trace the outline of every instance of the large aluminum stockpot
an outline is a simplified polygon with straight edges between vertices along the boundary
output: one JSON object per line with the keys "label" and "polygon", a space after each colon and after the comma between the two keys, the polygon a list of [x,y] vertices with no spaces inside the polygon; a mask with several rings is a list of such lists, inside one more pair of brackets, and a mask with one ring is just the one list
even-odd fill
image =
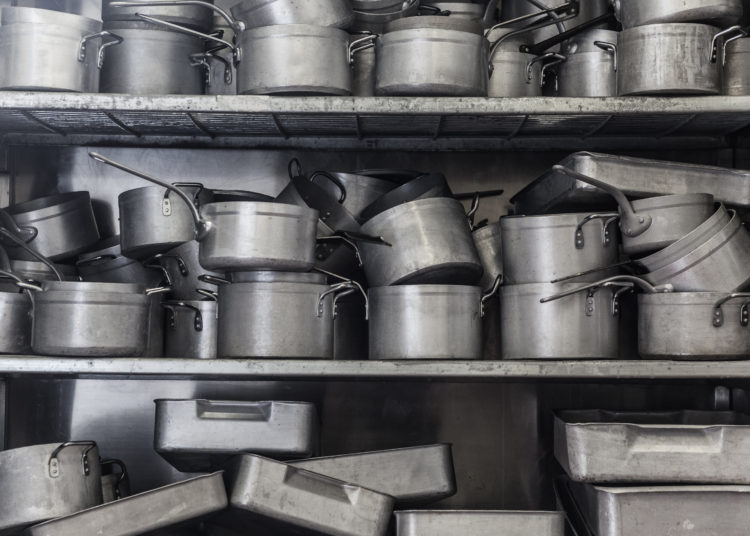
{"label": "large aluminum stockpot", "polygon": [[370,286],[377,287],[398,284],[446,284],[475,285],[482,275],[482,266],[471,233],[464,209],[460,202],[451,198],[427,198],[401,204],[378,214],[362,225],[362,232],[369,235],[382,237],[391,247],[362,242],[360,246],[365,273]]}
{"label": "large aluminum stockpot", "polygon": [[79,256],[76,266],[82,280],[92,282],[136,283],[151,287],[158,285],[165,277],[164,272],[157,267],[147,266],[136,260],[121,255],[120,239],[119,235],[104,240],[99,244],[96,250]]}
{"label": "large aluminum stockpot", "polygon": [[556,67],[557,79],[557,95],[565,97],[608,97],[617,95],[617,63],[616,59],[618,32],[601,29],[594,29],[574,37],[563,44],[563,55],[565,59]]}
{"label": "large aluminum stockpot", "polygon": [[499,221],[477,229],[472,232],[472,236],[483,268],[483,274],[479,284],[480,288],[485,289],[491,288],[495,281],[503,276],[503,268],[501,225]]}
{"label": "large aluminum stockpot", "polygon": [[183,32],[142,21],[119,21],[105,23],[105,28],[115,33],[123,39],[119,45],[110,49],[101,73],[100,93],[119,93],[139,95],[152,95],[181,94],[196,95],[203,94],[205,73],[200,63],[194,59],[204,53],[204,42],[201,38]]}
{"label": "large aluminum stockpot", "polygon": [[369,337],[369,360],[411,359],[482,359],[482,326],[483,304],[489,295],[483,296],[481,287],[453,285],[402,285],[370,288],[368,294],[370,304]]}
{"label": "large aluminum stockpot", "polygon": [[616,16],[625,28],[664,23],[702,23],[723,26],[733,25],[738,23],[743,14],[743,0],[613,0]]}
{"label": "large aluminum stockpot", "polygon": [[622,96],[633,95],[667,94],[684,95],[717,94],[721,92],[721,76],[720,63],[716,61],[719,55],[715,48],[717,44],[716,36],[721,32],[717,27],[701,24],[672,23],[668,24],[654,24],[626,29],[620,35],[617,52],[618,77],[617,75],[618,94]]}
{"label": "large aluminum stockpot", "polygon": [[736,96],[741,96],[750,95],[750,38],[727,40],[725,51],[725,60],[723,76],[723,91],[725,95]]}
{"label": "large aluminum stockpot", "polygon": [[199,243],[195,240],[191,240],[162,254],[155,255],[154,260],[160,264],[166,271],[168,275],[168,285],[170,289],[168,296],[171,300],[190,301],[201,300],[204,296],[198,290],[203,286],[198,276],[206,274],[218,277],[224,277],[224,273],[208,271],[202,267],[199,261]]}
{"label": "large aluminum stockpot", "polygon": [[[167,1],[158,2],[139,0],[125,2],[113,0],[102,0],[102,17],[105,22],[114,21],[140,21],[144,20],[138,15],[144,15],[157,18],[175,24],[202,31],[208,31],[212,26],[214,12],[200,5],[186,4],[177,4]],[[204,0],[209,3],[213,3],[213,0]]]}
{"label": "large aluminum stockpot", "polygon": [[581,283],[537,283],[502,286],[500,293],[500,321],[502,326],[501,359],[617,359],[619,347],[618,305],[617,300],[619,287],[603,287],[579,292],[541,304],[542,299],[562,293],[580,289]]}
{"label": "large aluminum stockpot", "polygon": [[167,311],[165,330],[165,346],[164,353],[166,357],[208,359],[217,358],[218,326],[218,304],[213,298],[208,300],[176,301],[165,301],[160,305]]}
{"label": "large aluminum stockpot", "polygon": [[[505,283],[512,285],[530,283],[547,283],[560,278],[611,266],[618,262],[619,232],[614,224],[616,220],[615,215],[609,214],[603,219],[598,215],[582,213],[538,216],[505,216],[500,219],[504,276]],[[581,277],[579,281],[594,281],[601,278],[603,272],[598,272],[585,279]]]}
{"label": "large aluminum stockpot", "polygon": [[[39,198],[7,207],[2,215],[3,225],[13,234],[35,252],[52,260],[63,260],[71,258],[95,245],[99,240],[99,233],[88,192],[71,192]],[[30,260],[29,253],[14,245],[9,248],[10,256]]]}
{"label": "large aluminum stockpot", "polygon": [[376,39],[376,94],[381,95],[448,96],[486,96],[489,72],[487,60],[489,42],[482,36],[471,32],[437,28],[414,28],[387,32]]}
{"label": "large aluminum stockpot", "polygon": [[36,445],[13,449],[0,452],[0,481],[7,492],[0,503],[0,534],[17,534],[26,526],[70,514],[102,503],[101,474],[98,447],[93,441],[71,441],[73,442]]}
{"label": "large aluminum stockpot", "polygon": [[119,38],[115,35],[102,31],[102,22],[77,15],[42,9],[19,7],[9,7],[0,9],[0,50],[4,50],[0,57],[0,89],[66,91],[97,93],[99,88],[99,71],[104,61],[104,49],[116,43]]}
{"label": "large aluminum stockpot", "polygon": [[244,22],[247,28],[279,25],[300,24],[346,29],[351,25],[354,19],[354,12],[349,2],[344,0],[242,0],[231,8],[232,15],[238,20]]}
{"label": "large aluminum stockpot", "polygon": [[335,303],[339,295],[361,289],[355,284],[346,282],[330,285],[326,283],[324,275],[316,273],[278,272],[257,272],[244,274],[243,281],[220,286],[218,295],[219,309],[219,329],[218,356],[226,358],[249,357],[276,358],[308,358],[333,359]]}

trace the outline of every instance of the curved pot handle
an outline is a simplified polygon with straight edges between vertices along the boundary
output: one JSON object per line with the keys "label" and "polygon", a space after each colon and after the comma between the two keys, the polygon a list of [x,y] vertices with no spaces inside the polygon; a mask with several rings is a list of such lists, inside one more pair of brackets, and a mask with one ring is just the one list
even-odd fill
{"label": "curved pot handle", "polygon": [[[722,308],[723,305],[727,302],[734,299],[743,298],[750,299],[750,293],[746,292],[729,293],[714,303],[712,317],[712,325],[717,328],[723,326],[724,322],[724,314]],[[750,317],[748,311],[749,303],[745,302],[740,308],[740,325],[743,327],[747,327],[750,321]]]}
{"label": "curved pot handle", "polygon": [[585,217],[577,224],[574,236],[574,241],[576,249],[583,249],[585,246],[585,240],[582,227],[591,221],[598,220],[602,220],[602,243],[604,247],[610,244],[611,240],[609,233],[609,226],[620,217],[618,213],[596,213],[594,214],[590,214]]}
{"label": "curved pot handle", "polygon": [[354,55],[365,50],[370,49],[375,47],[375,41],[379,35],[368,32],[364,37],[354,40],[348,45],[349,61],[351,65],[354,60]]}
{"label": "curved pot handle", "polygon": [[174,315],[174,308],[180,307],[192,310],[194,313],[194,318],[193,327],[196,332],[201,332],[203,329],[203,316],[200,309],[192,305],[182,301],[167,303],[169,304],[161,303],[162,307],[171,311],[170,322],[170,327],[174,327],[175,316]]}
{"label": "curved pot handle", "polygon": [[338,203],[341,204],[346,200],[347,194],[346,189],[342,182],[337,178],[330,173],[326,171],[316,171],[310,176],[309,181],[311,182],[315,182],[315,178],[319,176],[323,176],[335,185],[339,190],[340,194],[338,199]]}
{"label": "curved pot handle", "polygon": [[26,242],[4,227],[0,227],[0,234],[12,242],[17,246],[47,266],[52,272],[58,281],[62,281],[63,277],[55,265],[46,257],[35,251],[28,246]]}
{"label": "curved pot handle", "polygon": [[596,290],[600,288],[612,286],[615,284],[622,286],[626,285],[639,287],[649,294],[662,293],[668,293],[673,291],[672,285],[654,286],[642,279],[638,277],[630,275],[619,275],[608,278],[573,289],[540,299],[540,303],[545,303],[567,297],[583,291]]}
{"label": "curved pot handle", "polygon": [[161,264],[161,259],[174,259],[177,265],[181,276],[188,277],[190,274],[188,267],[180,255],[172,254],[157,254],[152,258]]}
{"label": "curved pot handle", "polygon": [[58,455],[63,449],[73,446],[84,446],[88,447],[82,452],[81,462],[84,476],[88,476],[90,473],[90,468],[88,456],[88,453],[98,445],[93,441],[70,441],[60,444],[52,453],[48,461],[48,472],[50,477],[56,478],[60,475]]}
{"label": "curved pot handle", "polygon": [[120,474],[115,484],[115,498],[118,499],[122,498],[122,493],[120,487],[128,478],[127,469],[124,462],[118,459],[110,458],[112,459],[104,459],[99,462],[101,466],[109,465],[118,466],[120,470]]}
{"label": "curved pot handle", "polygon": [[[105,52],[106,48],[122,43],[124,39],[120,36],[109,31],[105,30],[94,34],[90,34],[82,37],[79,46],[78,61],[81,62],[85,61],[87,41],[98,38],[102,38],[102,43],[97,52],[97,68],[101,69],[103,66],[105,58]],[[110,41],[104,41],[107,37],[111,39]]]}
{"label": "curved pot handle", "polygon": [[540,82],[540,86],[544,86],[544,76],[547,69],[564,61],[566,61],[567,57],[553,51],[539,56],[537,56],[528,61],[526,68],[526,84],[531,84],[533,80],[533,66],[537,63],[542,63]]}
{"label": "curved pot handle", "polygon": [[[715,34],[712,39],[710,46],[710,63],[716,63],[718,59],[719,46],[719,41],[721,38],[725,38],[724,42],[722,46],[722,66],[724,66],[726,62],[726,48],[729,43],[733,41],[748,36],[748,30],[739,25],[735,25],[730,27]],[[728,36],[732,36],[733,37],[726,38]]]}
{"label": "curved pot handle", "polygon": [[594,45],[606,52],[612,55],[613,59],[613,71],[617,72],[618,68],[617,57],[617,45],[614,43],[603,41],[594,41]]}
{"label": "curved pot handle", "polygon": [[224,18],[232,29],[238,33],[245,29],[245,25],[243,21],[235,20],[231,14],[222,8],[211,3],[199,0],[152,0],[142,1],[118,1],[110,2],[109,7],[137,7],[160,6],[171,6],[194,5],[202,6],[212,10]]}
{"label": "curved pot handle", "polygon": [[499,289],[502,284],[503,280],[503,275],[499,274],[496,278],[491,288],[487,291],[481,296],[480,305],[480,316],[483,317],[485,316],[485,308],[486,304],[493,296],[497,295]]}
{"label": "curved pot handle", "polygon": [[196,292],[201,295],[213,301],[218,301],[218,296],[216,292],[201,288],[195,288]]}
{"label": "curved pot handle", "polygon": [[363,295],[365,302],[365,319],[369,320],[369,303],[367,294],[358,282],[351,280],[347,280],[342,282],[331,285],[329,289],[321,293],[319,296],[316,312],[316,317],[322,317],[324,313],[324,301],[327,296],[334,294],[333,309],[333,319],[337,317],[336,305],[339,299],[344,296],[352,293],[358,291]]}
{"label": "curved pot handle", "polygon": [[224,45],[206,51],[190,55],[191,66],[198,67],[203,66],[205,74],[205,84],[208,88],[213,84],[213,80],[211,76],[211,61],[220,61],[224,66],[224,81],[225,85],[231,85],[233,81],[232,70],[232,65],[228,60],[215,53],[226,48]]}
{"label": "curved pot handle", "polygon": [[198,280],[210,284],[219,286],[220,285],[232,284],[229,279],[223,278],[209,274],[202,274],[198,276]]}
{"label": "curved pot handle", "polygon": [[561,165],[556,165],[551,169],[556,172],[595,186],[603,190],[614,198],[620,208],[621,215],[620,222],[621,231],[628,237],[636,237],[644,233],[651,225],[652,221],[652,217],[647,214],[636,213],[631,204],[622,191],[605,182],[593,178]]}
{"label": "curved pot handle", "polygon": [[[0,225],[25,243],[30,242],[36,238],[38,231],[36,227],[30,226],[19,226],[11,215],[4,209],[0,209]],[[15,241],[14,244],[18,244]]]}
{"label": "curved pot handle", "polygon": [[102,163],[106,164],[143,179],[173,191],[183,200],[188,207],[194,220],[195,228],[195,236],[198,241],[204,239],[212,227],[211,222],[203,219],[197,207],[183,191],[169,183],[156,178],[131,168],[107,158],[100,154],[95,152],[89,152],[89,156],[93,159]]}

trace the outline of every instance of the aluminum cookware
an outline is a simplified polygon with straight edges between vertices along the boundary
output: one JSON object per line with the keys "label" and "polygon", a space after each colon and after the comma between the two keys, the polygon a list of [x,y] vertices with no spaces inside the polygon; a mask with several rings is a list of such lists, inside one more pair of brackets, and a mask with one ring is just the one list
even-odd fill
{"label": "aluminum cookware", "polygon": [[646,25],[668,23],[702,23],[720,26],[728,26],[738,23],[743,14],[743,0],[614,0],[615,14],[625,29]]}
{"label": "aluminum cookware", "polygon": [[[237,95],[237,70],[234,60],[234,51],[230,48],[222,46],[208,48],[204,53],[192,56],[193,62],[198,64],[203,68],[205,93],[209,95]],[[222,35],[232,35],[231,29],[224,27],[220,29],[225,33]]]}
{"label": "aluminum cookware", "polygon": [[[113,0],[102,0],[102,16],[105,22],[112,21],[143,21],[138,15],[144,15],[158,18],[165,21],[197,30],[207,31],[213,27],[213,11],[206,9],[202,5],[188,4],[179,4],[168,1],[159,2],[139,0],[124,2]],[[209,3],[213,3],[213,0],[205,0]]]}
{"label": "aluminum cookware", "polygon": [[0,353],[22,355],[31,354],[31,343],[32,323],[33,303],[27,292],[19,293],[17,283],[21,279],[15,274],[0,269],[0,277],[6,278],[10,282],[7,290],[0,291],[0,319],[2,323],[0,327]]}
{"label": "aluminum cookware", "polygon": [[96,93],[99,88],[99,70],[104,63],[106,48],[117,43],[120,37],[102,30],[102,22],[78,15],[49,10],[23,7],[8,7],[0,9],[0,49],[4,51],[0,58],[0,89],[66,91]]}
{"label": "aluminum cookware", "polygon": [[195,477],[72,514],[30,528],[24,533],[28,536],[81,536],[87,534],[107,534],[113,536],[137,536],[190,521],[198,521],[202,518],[225,509],[228,503],[226,491],[222,479],[222,472]]}
{"label": "aluminum cookware", "polygon": [[456,493],[456,485],[451,447],[450,443],[337,455],[291,462],[290,465],[388,495],[394,498],[398,505],[415,504],[425,504],[449,497]]}
{"label": "aluminum cookware", "polygon": [[105,23],[105,28],[121,37],[123,41],[108,51],[107,60],[101,71],[100,93],[121,93],[137,95],[158,95],[177,94],[198,95],[203,94],[205,73],[198,58],[204,54],[204,42],[201,38],[177,30],[139,20],[110,22]]}
{"label": "aluminum cookware", "polygon": [[207,359],[217,358],[218,326],[218,303],[213,299],[199,301],[195,300],[187,301],[165,301],[160,304],[166,311],[166,319],[164,331],[164,355],[168,357]]}
{"label": "aluminum cookware", "polygon": [[102,9],[101,0],[6,0],[1,4],[8,6],[31,7],[81,15],[88,18],[101,20],[102,16]]}
{"label": "aluminum cookware", "polygon": [[669,24],[653,24],[626,29],[620,33],[617,52],[618,77],[617,75],[618,94],[622,96],[633,95],[707,95],[721,93],[721,75],[720,62],[716,60],[720,55],[717,49],[718,37],[722,32],[718,28],[703,24],[667,23]]}
{"label": "aluminum cookware", "polygon": [[206,296],[197,290],[205,287],[199,279],[199,275],[206,274],[218,277],[224,277],[224,273],[207,271],[199,263],[199,243],[195,240],[191,240],[166,252],[154,256],[154,261],[158,262],[166,271],[168,275],[168,284],[171,290],[168,295],[170,299],[182,301],[193,301],[202,299]]}
{"label": "aluminum cookware", "polygon": [[362,97],[370,97],[375,95],[375,76],[376,56],[374,43],[371,39],[363,40],[370,32],[360,32],[349,35],[349,44],[352,51],[352,95]]}
{"label": "aluminum cookware", "polygon": [[490,0],[486,2],[457,1],[451,2],[430,2],[429,5],[443,12],[447,12],[450,17],[478,21],[482,22],[484,26],[488,26],[494,23],[497,17],[499,0]]}
{"label": "aluminum cookware", "polygon": [[[342,194],[341,187],[343,187],[344,200],[340,203],[355,217],[360,217],[362,211],[389,191],[393,190],[399,185],[392,181],[350,172],[328,172],[332,176],[339,181],[340,187],[330,181],[316,181],[319,185],[331,195],[337,198]],[[315,178],[314,173],[311,178]]]}
{"label": "aluminum cookware", "polygon": [[747,288],[750,278],[750,235],[735,212],[731,212],[731,219],[721,230],[676,260],[658,269],[647,273],[642,277],[654,285],[671,284],[678,292],[700,292],[704,291],[733,292]]}
{"label": "aluminum cookware", "polygon": [[449,510],[416,510],[412,511],[395,511],[396,536],[452,536],[459,534],[470,536],[495,536],[499,534],[506,536],[563,536],[565,532],[565,512],[533,511]]}
{"label": "aluminum cookware", "polygon": [[572,38],[563,44],[563,55],[566,59],[556,67],[557,81],[557,95],[565,97],[606,97],[617,96],[617,46],[618,32],[601,29],[593,29]]}
{"label": "aluminum cookware", "polygon": [[280,402],[217,401],[201,399],[187,400],[156,399],[154,450],[181,472],[203,472],[211,470],[224,464],[234,456],[243,453],[254,453],[283,459],[308,457],[316,451],[318,436],[318,423],[315,405],[305,402]]}
{"label": "aluminum cookware", "polygon": [[402,184],[382,195],[361,211],[360,218],[363,221],[369,220],[378,214],[402,204],[419,199],[443,197],[454,197],[444,175],[437,173],[419,174],[419,175],[406,181]]}
{"label": "aluminum cookware", "polygon": [[121,460],[113,459],[103,459],[100,464],[102,475],[101,479],[102,485],[102,489],[103,503],[108,503],[126,497],[130,495],[130,489],[126,465]]}
{"label": "aluminum cookware", "polygon": [[95,250],[79,256],[76,262],[76,268],[80,274],[81,280],[93,282],[136,283],[151,287],[159,285],[165,277],[164,272],[157,266],[147,266],[136,260],[121,255],[120,237],[116,236],[104,240],[97,245]]}
{"label": "aluminum cookware", "polygon": [[[96,224],[89,192],[69,192],[35,199],[8,207],[0,211],[0,215],[4,227],[34,251],[52,260],[63,260],[73,258],[78,254],[89,249],[99,241],[99,232]],[[29,260],[34,259],[15,242],[10,242],[8,251],[11,257]]]}
{"label": "aluminum cookware", "polygon": [[454,285],[404,285],[369,288],[368,295],[370,301],[369,342],[369,360],[411,359],[482,359],[482,331],[483,303],[497,291],[499,280],[494,288],[483,296],[481,287]]}
{"label": "aluminum cookware", "polygon": [[472,236],[483,268],[483,274],[479,284],[480,288],[489,290],[499,277],[502,281],[503,271],[502,244],[501,223],[498,221],[477,229],[472,232]]}
{"label": "aluminum cookware", "polygon": [[401,1],[385,0],[382,2],[372,2],[368,1],[367,4],[376,4],[377,6],[369,6],[364,3],[353,2],[355,19],[349,31],[366,31],[374,33],[383,33],[386,23],[402,18],[417,15],[419,8],[420,0],[409,0]]}
{"label": "aluminum cookware", "polygon": [[714,199],[712,195],[699,193],[670,195],[629,201],[623,192],[603,181],[598,180],[562,166],[554,166],[553,171],[564,174],[597,187],[613,196],[619,205],[619,225],[621,232],[623,249],[629,256],[649,253],[665,248],[688,234],[708,219],[714,212]]}
{"label": "aluminum cookware", "polygon": [[[254,270],[303,271],[311,269],[313,265],[318,213],[310,208],[271,202],[237,201],[210,203],[199,211],[191,199],[177,187],[108,159],[96,153],[90,153],[92,158],[159,185],[157,189],[158,208],[152,210],[163,218],[165,194],[163,188],[170,189],[180,197],[182,204],[170,204],[172,208],[179,206],[188,208],[195,226],[190,237],[185,238],[181,220],[175,242],[180,243],[196,238],[200,243],[199,254],[200,265],[209,270]],[[121,220],[121,238],[123,225]]]}
{"label": "aluminum cookware", "polygon": [[386,495],[272,460],[248,454],[244,454],[235,458],[226,470],[225,479],[229,493],[229,511],[216,517],[217,522],[246,532],[254,529],[262,533],[275,534],[287,530],[305,533],[339,536],[385,536],[393,507],[393,499]]}
{"label": "aluminum cookware", "polygon": [[[551,282],[559,278],[613,265],[618,261],[619,234],[614,223],[616,218],[611,214],[605,215],[581,213],[540,216],[507,216],[500,218],[504,277],[505,284],[518,284]],[[602,277],[602,272],[596,272],[587,280],[594,281]]]}
{"label": "aluminum cookware", "polygon": [[0,505],[0,531],[4,534],[16,534],[26,526],[95,506],[102,503],[101,472],[98,447],[93,441],[73,441],[69,442],[39,445],[17,448],[0,452],[0,478],[6,491]]}
{"label": "aluminum cookware", "polygon": [[364,306],[364,297],[358,293],[344,296],[337,302],[337,314],[334,320],[334,359],[343,360],[352,360],[367,359],[369,339],[369,324]]}
{"label": "aluminum cookware", "polygon": [[399,205],[374,216],[362,225],[362,232],[374,236],[381,236],[391,247],[362,242],[360,246],[365,273],[371,287],[404,284],[440,284],[475,285],[482,276],[482,267],[461,202],[451,198],[420,199]]}
{"label": "aluminum cookware", "polygon": [[[58,280],[58,276],[45,263],[38,261],[30,261],[13,259],[9,261],[9,269],[6,269],[22,279],[28,281],[35,281]],[[56,270],[63,280],[78,280],[78,271],[75,266],[60,264],[53,264]],[[0,282],[0,291],[5,292],[18,292],[18,287],[13,278],[6,278]]]}
{"label": "aluminum cookware", "polygon": [[439,29],[452,30],[473,33],[480,36],[484,31],[482,27],[478,22],[461,18],[452,18],[447,16],[423,15],[424,16],[402,18],[388,23],[385,28],[384,33],[386,33],[403,30],[428,29]]}
{"label": "aluminum cookware", "polygon": [[726,95],[737,96],[750,95],[750,39],[744,38],[727,40],[724,55],[725,60],[723,76],[723,93]]}
{"label": "aluminum cookware", "polygon": [[350,4],[347,0],[305,0],[301,3],[297,0],[242,0],[231,8],[232,15],[238,20],[244,22],[247,28],[253,28],[266,26],[298,24],[345,29],[351,25],[354,19],[354,13]]}

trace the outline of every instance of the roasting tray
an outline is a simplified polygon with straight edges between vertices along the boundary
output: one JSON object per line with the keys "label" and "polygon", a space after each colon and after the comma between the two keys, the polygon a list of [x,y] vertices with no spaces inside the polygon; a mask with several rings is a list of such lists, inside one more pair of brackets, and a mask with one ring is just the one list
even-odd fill
{"label": "roasting tray", "polygon": [[554,449],[556,458],[573,480],[597,483],[623,483],[646,482],[673,483],[735,484],[750,484],[750,415],[733,412],[688,411],[673,412],[623,413],[594,410],[559,412],[555,417]]}
{"label": "roasting tray", "polygon": [[565,528],[565,514],[561,512],[519,511],[490,511],[423,510],[419,511],[395,511],[397,536],[563,536]]}
{"label": "roasting tray", "polygon": [[291,465],[373,490],[394,497],[397,504],[425,504],[451,496],[457,491],[450,443],[431,445],[331,456],[291,462]]}
{"label": "roasting tray", "polygon": [[567,481],[568,491],[562,493],[570,493],[586,524],[584,534],[589,533],[595,536],[747,536],[750,523],[750,486],[718,485],[612,487],[598,486]]}
{"label": "roasting tray", "polygon": [[309,457],[314,451],[317,440],[317,418],[314,404],[302,402],[251,402],[198,400],[163,400],[155,400],[156,410],[154,448],[165,459],[177,469],[184,472],[206,472],[218,469],[234,455],[246,452],[255,453],[281,459]]}
{"label": "roasting tray", "polygon": [[[628,197],[639,198],[670,194],[701,193],[713,194],[716,201],[745,212],[750,208],[750,171],[738,170],[709,166],[618,156],[587,152],[577,152],[563,159],[559,164],[608,183],[623,191]],[[616,210],[617,206],[612,197],[595,187],[572,178],[549,170],[515,195],[510,201],[516,205],[515,213],[531,215],[560,212],[574,212],[590,210]]]}
{"label": "roasting tray", "polygon": [[201,476],[135,495],[82,511],[28,528],[23,534],[27,536],[78,536],[102,534],[108,536],[133,536],[160,529],[203,517],[227,508],[228,501],[221,471],[213,474]]}
{"label": "roasting tray", "polygon": [[393,507],[393,499],[389,496],[295,467],[288,464],[249,454],[235,457],[227,466],[225,476],[229,496],[230,508],[215,518],[214,522],[244,534],[327,534],[335,536],[382,536],[386,534]]}

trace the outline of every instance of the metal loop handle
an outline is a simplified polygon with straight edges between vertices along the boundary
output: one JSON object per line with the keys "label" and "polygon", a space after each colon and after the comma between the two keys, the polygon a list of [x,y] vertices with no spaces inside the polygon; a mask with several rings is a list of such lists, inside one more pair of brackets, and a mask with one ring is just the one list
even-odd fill
{"label": "metal loop handle", "polygon": [[[545,77],[546,73],[548,69],[563,62],[567,60],[567,57],[561,54],[552,52],[544,55],[545,61],[541,69],[540,78],[540,87],[544,87]],[[531,74],[530,70],[527,66],[527,83],[532,82],[528,78]],[[557,86],[555,89],[557,90]]]}
{"label": "metal loop handle", "polygon": [[48,258],[33,250],[21,239],[4,227],[0,227],[0,234],[6,238],[44,264],[50,269],[58,281],[62,281],[63,277],[55,265]]}
{"label": "metal loop handle", "polygon": [[363,37],[355,40],[351,42],[348,46],[349,55],[349,59],[350,65],[354,60],[354,54],[375,47],[375,40],[378,36],[370,32],[369,32]]}
{"label": "metal loop handle", "polygon": [[[210,70],[211,66],[210,64],[212,59],[220,62],[224,65],[224,78],[223,78],[225,85],[231,85],[233,81],[232,64],[225,58],[217,53],[221,50],[225,49],[227,47],[222,46],[220,47],[216,47],[203,53],[203,64],[206,68],[206,83],[209,87],[211,84],[211,75]],[[191,57],[198,55],[191,55]]]}
{"label": "metal loop handle", "polygon": [[182,307],[193,311],[195,315],[194,317],[193,326],[195,331],[200,332],[203,330],[203,318],[202,313],[200,309],[192,305],[182,301],[179,301],[168,304],[174,307]]}
{"label": "metal loop handle", "polygon": [[208,298],[213,301],[218,301],[218,297],[217,293],[209,290],[208,289],[196,288],[196,293]]}
{"label": "metal loop handle", "polygon": [[138,7],[161,6],[199,5],[213,10],[226,20],[230,27],[238,33],[245,29],[245,25],[243,21],[235,20],[231,14],[220,7],[208,2],[197,0],[145,0],[143,1],[118,1],[110,2],[109,7]]}
{"label": "metal loop handle", "polygon": [[[533,66],[537,63],[544,62],[543,71],[548,64],[546,60],[551,60],[548,65],[554,65],[566,60],[566,57],[560,54],[554,52],[550,52],[533,58],[527,62],[526,73],[526,83],[531,84],[533,80]],[[541,84],[543,85],[544,76],[540,76]]]}
{"label": "metal loop handle", "polygon": [[583,249],[585,246],[585,240],[583,232],[583,226],[591,221],[598,220],[602,220],[602,233],[601,237],[602,241],[602,245],[606,247],[610,244],[611,240],[609,232],[609,226],[620,217],[618,213],[598,213],[596,214],[590,214],[585,217],[577,224],[574,236],[575,249]]}
{"label": "metal loop handle", "polygon": [[198,276],[198,280],[207,283],[218,286],[221,285],[231,284],[230,280],[209,274],[202,274]]}
{"label": "metal loop handle", "polygon": [[114,260],[118,258],[118,255],[108,254],[103,255],[98,255],[94,257],[83,259],[79,259],[75,261],[76,268],[78,267],[106,260]]}
{"label": "metal loop handle", "polygon": [[346,189],[342,182],[337,178],[328,172],[326,171],[315,171],[309,178],[310,182],[315,182],[315,179],[319,176],[323,176],[335,185],[339,189],[340,193],[338,200],[338,203],[342,204],[346,200],[347,194]]}
{"label": "metal loop handle", "polygon": [[118,459],[111,458],[109,459],[104,459],[99,462],[101,466],[109,465],[113,465],[118,466],[120,470],[120,474],[115,484],[114,494],[116,499],[122,498],[122,493],[120,487],[128,478],[127,469],[124,462]]}
{"label": "metal loop handle", "polygon": [[167,293],[172,291],[172,287],[170,286],[162,286],[158,287],[150,288],[146,289],[145,294],[147,296],[154,296],[152,295]]}
{"label": "metal loop handle", "polygon": [[577,288],[566,291],[540,299],[540,303],[545,303],[567,297],[583,291],[594,290],[605,287],[611,286],[616,283],[629,283],[638,286],[649,294],[660,293],[666,293],[674,291],[672,285],[654,286],[639,277],[628,275],[618,275],[596,282],[587,284]]}
{"label": "metal loop handle", "polygon": [[297,158],[293,158],[289,161],[287,169],[290,179],[294,179],[298,177],[304,177],[304,172],[300,162]]}
{"label": "metal loop handle", "polygon": [[629,260],[621,262],[580,272],[556,278],[549,283],[558,283],[567,281],[591,274],[604,271],[615,269],[632,265],[634,262]]}
{"label": "metal loop handle", "polygon": [[131,168],[107,158],[100,154],[95,152],[89,152],[89,156],[95,160],[113,167],[173,191],[185,202],[189,209],[193,218],[195,226],[195,234],[196,240],[202,240],[208,233],[211,229],[212,225],[208,220],[203,219],[197,207],[183,191],[169,183],[156,178]]}
{"label": "metal loop handle", "polygon": [[147,268],[157,270],[161,272],[163,277],[162,281],[165,287],[167,287],[171,290],[173,286],[173,282],[171,276],[166,268],[162,264],[158,263],[154,263],[150,262],[144,264],[144,267]]}
{"label": "metal loop handle", "polygon": [[[102,43],[97,52],[97,68],[100,69],[103,67],[106,48],[122,43],[124,39],[120,36],[109,31],[104,30],[100,32],[83,36],[79,45],[78,62],[85,62],[87,41],[98,38],[102,38]],[[104,42],[105,37],[111,38],[111,41]]]}
{"label": "metal loop handle", "polygon": [[748,35],[748,31],[740,25],[735,25],[719,32],[713,36],[710,47],[710,63],[716,63],[718,59],[718,43],[720,39],[728,35],[734,36],[728,39],[723,43],[722,54],[722,66],[724,66],[726,62],[726,47],[728,43],[742,37],[746,37]]}
{"label": "metal loop handle", "polygon": [[172,259],[176,261],[180,274],[184,277],[189,277],[190,273],[187,265],[180,255],[172,254],[156,254],[153,258],[161,263],[161,259]]}
{"label": "metal loop handle", "polygon": [[[713,327],[721,327],[724,323],[724,316],[722,306],[730,300],[741,298],[750,298],[750,293],[746,292],[739,292],[735,293],[731,293],[716,301],[713,307],[712,320]],[[740,325],[747,328],[748,322],[748,314],[747,303],[740,308]]]}
{"label": "metal loop handle", "polygon": [[480,313],[481,317],[484,317],[486,312],[485,308],[486,302],[490,300],[495,294],[496,296],[503,281],[503,275],[499,274],[495,279],[491,288],[481,296],[480,305]]}
{"label": "metal loop handle", "polygon": [[48,471],[50,477],[55,478],[59,476],[60,472],[58,456],[60,452],[66,448],[74,446],[85,446],[87,447],[82,454],[81,461],[84,476],[90,475],[90,469],[88,457],[88,453],[98,445],[93,441],[70,441],[61,444],[54,450],[50,456],[48,463]]}
{"label": "metal loop handle", "polygon": [[[369,301],[366,293],[363,288],[358,282],[351,280],[347,280],[342,282],[334,284],[327,290],[321,293],[319,296],[316,312],[316,317],[322,317],[324,312],[324,301],[326,297],[332,294],[336,295],[344,291],[344,294],[350,294],[358,290],[363,296],[365,301],[365,319],[369,321]],[[334,295],[334,302],[333,317],[335,320],[337,313],[335,305],[337,300]]]}
{"label": "metal loop handle", "polygon": [[617,45],[614,43],[602,41],[594,41],[594,45],[608,53],[613,56],[613,69],[616,73],[618,69],[617,56]]}
{"label": "metal loop handle", "polygon": [[35,239],[38,233],[38,228],[31,226],[19,226],[12,216],[4,209],[0,209],[0,225],[13,233],[13,235],[21,239],[26,243],[30,242]]}

